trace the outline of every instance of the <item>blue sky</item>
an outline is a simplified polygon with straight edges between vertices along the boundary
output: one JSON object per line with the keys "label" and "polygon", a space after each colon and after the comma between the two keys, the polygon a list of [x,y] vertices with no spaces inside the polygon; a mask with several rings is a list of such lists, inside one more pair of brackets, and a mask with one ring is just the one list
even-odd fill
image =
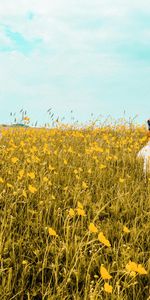
{"label": "blue sky", "polygon": [[[0,113],[0,123],[11,123],[10,112],[16,112],[16,117],[20,118],[19,112],[22,108],[27,111],[33,123],[38,119],[39,125],[49,121],[47,110],[51,107],[55,117],[65,118],[66,122],[71,120],[71,116],[82,122],[87,122],[93,112],[93,118],[99,117],[104,120],[109,115],[117,119],[125,115],[127,119],[136,117],[137,122],[144,123],[150,116],[150,103],[149,99],[150,93],[150,2],[138,0],[134,3],[128,0],[95,0],[91,1],[85,0],[80,1],[66,0],[12,0],[5,0],[0,3],[0,101],[1,108]],[[73,109],[73,114],[69,113]]]}

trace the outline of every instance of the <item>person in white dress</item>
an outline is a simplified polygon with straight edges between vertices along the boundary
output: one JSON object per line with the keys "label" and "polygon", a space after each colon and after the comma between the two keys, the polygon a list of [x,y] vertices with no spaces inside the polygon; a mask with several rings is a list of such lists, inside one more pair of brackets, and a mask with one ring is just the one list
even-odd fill
{"label": "person in white dress", "polygon": [[147,121],[148,125],[148,136],[149,140],[145,146],[138,152],[137,156],[138,158],[142,158],[143,160],[143,169],[145,176],[148,173],[150,173],[150,119]]}

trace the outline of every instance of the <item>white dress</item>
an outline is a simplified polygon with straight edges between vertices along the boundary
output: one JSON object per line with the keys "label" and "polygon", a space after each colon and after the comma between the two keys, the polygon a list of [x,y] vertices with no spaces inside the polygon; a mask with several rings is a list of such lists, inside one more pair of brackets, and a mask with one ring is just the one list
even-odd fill
{"label": "white dress", "polygon": [[144,161],[143,169],[145,174],[148,172],[150,172],[150,141],[138,152],[137,156],[138,158],[142,158]]}

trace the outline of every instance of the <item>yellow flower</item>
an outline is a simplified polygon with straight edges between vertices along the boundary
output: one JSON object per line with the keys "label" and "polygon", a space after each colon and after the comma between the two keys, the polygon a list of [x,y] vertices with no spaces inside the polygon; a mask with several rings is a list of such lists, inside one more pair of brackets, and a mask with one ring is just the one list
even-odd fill
{"label": "yellow flower", "polygon": [[101,169],[105,169],[106,167],[106,165],[102,164],[101,164],[99,168]]}
{"label": "yellow flower", "polygon": [[8,183],[7,182],[7,187],[13,188],[13,185]]}
{"label": "yellow flower", "polygon": [[75,169],[74,172],[74,174],[78,174],[78,170]]}
{"label": "yellow flower", "polygon": [[82,188],[84,189],[88,188],[88,187],[87,183],[83,181],[82,184]]}
{"label": "yellow flower", "polygon": [[25,144],[22,140],[20,143],[21,148],[22,146],[23,148]]}
{"label": "yellow flower", "polygon": [[66,186],[65,188],[64,186],[64,191],[67,192],[68,190],[68,186]]}
{"label": "yellow flower", "polygon": [[79,216],[86,216],[85,211],[83,209],[79,208],[77,208],[77,212]]}
{"label": "yellow flower", "polygon": [[24,189],[22,194],[26,199],[27,197],[27,195],[25,190]]}
{"label": "yellow flower", "polygon": [[144,267],[140,264],[138,264],[137,268],[137,272],[142,275],[148,274],[147,273],[147,272]]}
{"label": "yellow flower", "polygon": [[104,286],[104,291],[111,294],[112,292],[112,286],[107,283],[105,283]]}
{"label": "yellow flower", "polygon": [[36,178],[35,177],[35,173],[34,172],[30,172],[26,174],[28,175],[27,176],[31,178],[32,179]]}
{"label": "yellow flower", "polygon": [[118,158],[115,154],[114,157],[113,157],[115,161],[119,159]]}
{"label": "yellow flower", "polygon": [[98,231],[98,230],[94,224],[92,223],[90,223],[89,227],[89,231],[92,233],[97,233]]}
{"label": "yellow flower", "polygon": [[24,174],[24,170],[23,169],[18,172],[19,176],[18,174],[18,180],[21,180]]}
{"label": "yellow flower", "polygon": [[68,148],[68,153],[73,153],[73,150],[71,146]]}
{"label": "yellow flower", "polygon": [[108,280],[112,278],[112,277],[107,270],[103,265],[101,265],[100,270],[101,277],[105,280]]}
{"label": "yellow flower", "polygon": [[19,160],[18,159],[17,157],[12,157],[11,159],[12,163],[16,164],[15,163]]}
{"label": "yellow flower", "polygon": [[35,193],[37,190],[34,186],[31,185],[30,184],[28,188],[31,193]]}
{"label": "yellow flower", "polygon": [[46,176],[44,177],[43,178],[43,182],[48,182],[48,178]]}
{"label": "yellow flower", "polygon": [[57,149],[56,151],[55,149],[54,154],[57,155],[58,153]]}
{"label": "yellow flower", "polygon": [[30,118],[26,116],[26,117],[23,118],[23,120],[28,121],[30,120]]}
{"label": "yellow flower", "polygon": [[28,261],[27,260],[23,260],[22,263],[24,265],[28,264]]}
{"label": "yellow flower", "polygon": [[129,227],[123,226],[123,232],[126,233],[130,233],[130,230],[127,228]]}
{"label": "yellow flower", "polygon": [[82,203],[78,201],[77,204],[78,208],[83,209],[83,207]]}
{"label": "yellow flower", "polygon": [[130,272],[133,272],[131,271],[136,272],[137,272],[138,268],[137,264],[135,262],[129,261],[129,262],[126,266],[126,270]]}
{"label": "yellow flower", "polygon": [[119,178],[119,182],[122,183],[126,180],[122,178]]}
{"label": "yellow flower", "polygon": [[74,217],[75,213],[75,212],[71,207],[69,211],[69,216],[72,217]]}
{"label": "yellow flower", "polygon": [[147,273],[147,272],[144,267],[140,264],[134,263],[136,262],[129,261],[129,262],[126,266],[126,270],[130,272],[130,276],[133,272],[135,273],[136,272],[141,275],[146,275]]}
{"label": "yellow flower", "polygon": [[0,177],[0,183],[4,183],[4,179],[3,181],[2,177]]}
{"label": "yellow flower", "polygon": [[50,227],[49,226],[48,231],[49,235],[52,236],[57,236],[56,231]]}
{"label": "yellow flower", "polygon": [[111,245],[108,239],[106,239],[106,238],[103,233],[104,232],[100,232],[98,235],[98,240],[103,244],[108,247],[111,247]]}
{"label": "yellow flower", "polygon": [[67,165],[68,163],[66,159],[64,159],[64,165]]}
{"label": "yellow flower", "polygon": [[19,171],[19,175],[21,178],[24,174],[24,170],[23,169]]}
{"label": "yellow flower", "polygon": [[55,168],[50,165],[49,165],[48,169],[51,171],[53,171]]}

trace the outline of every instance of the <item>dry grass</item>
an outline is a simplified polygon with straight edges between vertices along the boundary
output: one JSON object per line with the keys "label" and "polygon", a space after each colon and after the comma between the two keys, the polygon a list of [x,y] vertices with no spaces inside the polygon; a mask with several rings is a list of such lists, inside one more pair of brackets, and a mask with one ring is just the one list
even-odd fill
{"label": "dry grass", "polygon": [[[49,130],[43,129],[36,130],[28,128],[2,129],[3,136],[0,142],[0,152],[1,156],[0,165],[0,222],[1,226],[0,259],[1,264],[0,275],[0,292],[3,300],[42,300],[96,300],[101,299],[136,300],[149,299],[150,241],[150,178],[143,178],[142,163],[136,160],[137,151],[146,143],[145,128],[135,127],[128,129],[124,126],[118,126],[114,130],[106,127],[98,129],[70,130],[53,129]],[[103,279],[103,274],[99,272],[102,264],[112,277],[108,279]],[[129,261],[136,262],[137,269],[128,266]],[[144,269],[145,274],[140,274],[139,263]],[[109,283],[110,289],[108,293],[105,283]],[[99,232],[103,232],[104,238],[100,239]],[[95,233],[91,231],[95,227]]]}

